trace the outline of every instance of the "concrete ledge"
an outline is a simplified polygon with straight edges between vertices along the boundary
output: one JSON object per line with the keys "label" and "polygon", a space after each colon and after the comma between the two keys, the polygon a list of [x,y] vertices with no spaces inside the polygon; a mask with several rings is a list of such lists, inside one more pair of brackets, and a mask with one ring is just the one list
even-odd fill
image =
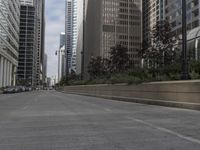
{"label": "concrete ledge", "polygon": [[135,85],[118,84],[116,85],[93,85],[71,86],[67,86],[62,89],[66,93],[70,93],[82,95],[99,97],[108,99],[124,101],[130,102],[150,104],[153,105],[159,105],[171,107],[178,107],[183,108],[200,110],[200,80],[194,80],[190,81],[179,81],[161,82],[143,83],[145,84]]}
{"label": "concrete ledge", "polygon": [[[113,96],[101,95],[96,95],[81,93],[75,93],[71,92],[67,94],[72,94],[86,96],[101,98],[111,100],[121,101],[126,102],[130,102],[143,104],[154,105],[170,107],[183,108],[185,109],[200,110],[200,104],[193,103],[181,102],[176,102],[168,101],[158,100],[148,99],[138,98],[122,97]],[[62,92],[65,93],[67,92]]]}

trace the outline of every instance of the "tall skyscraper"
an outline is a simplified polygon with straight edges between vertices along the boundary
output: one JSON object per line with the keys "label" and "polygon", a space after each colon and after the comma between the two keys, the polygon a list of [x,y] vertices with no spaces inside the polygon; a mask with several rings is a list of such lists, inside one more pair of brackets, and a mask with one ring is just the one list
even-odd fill
{"label": "tall skyscraper", "polygon": [[[145,40],[147,42],[152,42],[150,41],[151,37],[151,32],[153,28],[156,24],[157,22],[165,19],[165,0],[143,0],[143,40]],[[180,1],[182,0],[178,0]]]}
{"label": "tall skyscraper", "polygon": [[20,5],[19,0],[0,0],[0,87],[15,85],[16,76],[16,72],[18,64],[18,57],[19,39],[19,31],[20,11]]}
{"label": "tall skyscraper", "polygon": [[37,58],[36,51],[37,47],[36,46],[36,21],[35,23],[36,17],[36,13],[33,1],[29,0],[30,1],[22,0],[24,1],[19,1],[21,2],[20,11],[20,37],[19,56],[19,61],[17,73],[17,78],[18,84],[33,86],[35,86],[36,74],[36,56]]}
{"label": "tall skyscraper", "polygon": [[44,18],[44,0],[20,0],[21,6],[20,27],[20,38],[19,59],[19,63],[18,70],[17,74],[18,74],[17,78],[20,84],[22,84],[34,86],[38,86],[42,85],[45,81],[46,76],[45,74],[44,41],[44,32],[45,30],[44,25],[45,27]]}
{"label": "tall skyscraper", "polygon": [[73,20],[72,18],[72,53],[71,64],[70,69],[75,72],[76,72],[76,54],[77,46],[78,34],[77,36],[78,32],[77,24],[78,22],[77,23],[78,19],[77,21],[78,17],[77,15],[78,11],[78,7],[77,3],[78,4],[77,0],[73,0],[72,7],[73,11],[71,12],[73,13],[72,16]]}
{"label": "tall skyscraper", "polygon": [[68,75],[70,71],[71,64],[72,54],[72,44],[73,38],[72,40],[73,34],[73,0],[66,0],[65,21],[65,27],[66,41],[65,45],[66,57],[66,75]]}
{"label": "tall skyscraper", "polygon": [[65,47],[65,34],[63,31],[60,35],[60,42],[58,54],[58,77],[60,81],[63,77],[67,76],[66,75],[66,62]]}
{"label": "tall skyscraper", "polygon": [[61,47],[65,46],[65,33],[63,32],[61,33],[60,34],[60,43],[59,48],[63,48]]}
{"label": "tall skyscraper", "polygon": [[87,73],[88,67],[91,57],[101,56],[104,58],[109,58],[110,54],[110,48],[118,44],[124,45],[128,48],[128,52],[131,63],[135,66],[140,66],[140,61],[137,54],[137,50],[141,48],[142,32],[142,4],[141,0],[109,0],[86,0],[85,3],[84,33],[84,74],[87,79]]}
{"label": "tall skyscraper", "polygon": [[72,71],[76,72],[76,57],[77,51],[78,33],[78,14],[80,1],[84,2],[81,0],[66,0],[66,17],[65,21],[66,23],[65,27],[66,37],[66,43],[65,47],[67,54],[67,73],[71,73]]}
{"label": "tall skyscraper", "polygon": [[37,53],[37,57],[36,74],[36,85],[39,86],[43,84],[45,79],[43,75],[44,67],[44,63],[43,65],[44,60],[45,50],[45,0],[35,0],[34,3],[35,3],[36,13],[36,37]]}
{"label": "tall skyscraper", "polygon": [[82,60],[83,43],[83,7],[84,1],[82,0],[77,0],[77,39],[76,54],[76,74],[80,75],[81,74]]}

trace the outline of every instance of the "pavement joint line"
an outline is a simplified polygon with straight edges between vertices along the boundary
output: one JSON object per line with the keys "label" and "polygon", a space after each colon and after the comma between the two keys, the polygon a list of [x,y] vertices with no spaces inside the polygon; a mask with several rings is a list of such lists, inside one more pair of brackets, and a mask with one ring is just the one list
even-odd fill
{"label": "pavement joint line", "polygon": [[134,118],[132,117],[126,117],[126,118],[137,122],[145,125],[158,130],[162,132],[164,132],[178,137],[187,141],[198,144],[200,145],[200,140],[189,136],[186,136],[182,134],[176,132],[163,127],[161,127],[157,125],[153,124],[143,120]]}

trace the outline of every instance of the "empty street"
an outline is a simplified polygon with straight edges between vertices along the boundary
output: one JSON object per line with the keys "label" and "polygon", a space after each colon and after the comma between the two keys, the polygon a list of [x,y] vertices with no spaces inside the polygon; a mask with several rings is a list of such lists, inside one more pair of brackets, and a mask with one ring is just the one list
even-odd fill
{"label": "empty street", "polygon": [[54,91],[42,91],[38,92],[23,93],[7,95],[0,95],[0,150],[200,150],[200,112],[198,111],[147,105],[108,100],[97,98],[65,94]]}

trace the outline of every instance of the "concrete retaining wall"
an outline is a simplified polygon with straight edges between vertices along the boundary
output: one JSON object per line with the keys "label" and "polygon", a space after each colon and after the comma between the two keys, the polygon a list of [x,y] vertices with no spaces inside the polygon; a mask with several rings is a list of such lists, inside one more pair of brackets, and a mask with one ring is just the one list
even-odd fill
{"label": "concrete retaining wall", "polygon": [[64,92],[71,93],[86,95],[93,96],[108,98],[112,99],[130,101],[137,102],[154,104],[172,106],[179,107],[183,107],[182,105],[190,105],[190,107],[194,105],[196,109],[200,109],[200,80],[196,80],[192,81],[182,81],[164,82],[160,82],[148,83],[137,85],[127,85],[123,84],[117,85],[94,85],[72,86],[68,86],[64,87]]}

